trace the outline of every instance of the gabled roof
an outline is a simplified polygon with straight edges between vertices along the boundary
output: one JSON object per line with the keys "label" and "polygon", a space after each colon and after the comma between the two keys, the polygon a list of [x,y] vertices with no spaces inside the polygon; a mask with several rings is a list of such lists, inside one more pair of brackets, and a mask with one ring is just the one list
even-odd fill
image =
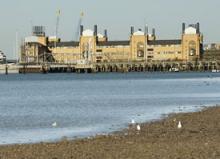
{"label": "gabled roof", "polygon": [[[65,42],[57,42],[56,45],[58,47],[74,47],[79,46],[79,42],[77,41],[69,41]],[[55,45],[55,43],[53,42],[51,42],[47,45],[50,47],[54,47]]]}
{"label": "gabled roof", "polygon": [[106,41],[102,42],[98,42],[97,45],[98,46],[112,46],[123,45],[127,46],[125,45],[130,45],[130,41]]}
{"label": "gabled roof", "polygon": [[148,45],[180,45],[182,41],[178,39],[179,40],[156,40],[148,41]]}

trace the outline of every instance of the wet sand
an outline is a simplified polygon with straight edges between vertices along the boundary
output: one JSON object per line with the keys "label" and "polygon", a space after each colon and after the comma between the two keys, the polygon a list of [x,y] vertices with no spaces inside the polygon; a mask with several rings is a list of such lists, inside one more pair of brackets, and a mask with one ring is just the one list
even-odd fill
{"label": "wet sand", "polygon": [[[143,124],[141,124],[141,130],[137,132],[136,126],[132,125],[126,130],[109,135],[98,136],[88,139],[81,139],[73,141],[62,140],[62,141],[55,143],[45,143],[21,145],[16,145],[0,146],[0,159],[143,159],[189,159],[220,159],[220,107],[210,107],[198,112],[190,113],[171,114],[166,118],[161,120]],[[182,124],[182,128],[178,130],[177,125],[180,120]]]}

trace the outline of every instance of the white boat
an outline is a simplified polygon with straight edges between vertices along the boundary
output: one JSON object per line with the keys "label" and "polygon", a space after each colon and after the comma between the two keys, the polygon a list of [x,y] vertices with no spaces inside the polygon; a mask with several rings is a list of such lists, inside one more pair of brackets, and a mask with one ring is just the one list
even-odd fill
{"label": "white boat", "polygon": [[175,68],[171,68],[170,67],[169,72],[179,72],[179,69],[174,67]]}
{"label": "white boat", "polygon": [[220,72],[220,70],[214,69],[210,72],[215,73],[216,73]]}

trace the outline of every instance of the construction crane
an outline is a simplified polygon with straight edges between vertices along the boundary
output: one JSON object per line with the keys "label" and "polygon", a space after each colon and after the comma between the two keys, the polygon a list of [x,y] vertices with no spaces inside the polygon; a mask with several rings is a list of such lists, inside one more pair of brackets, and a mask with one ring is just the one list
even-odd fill
{"label": "construction crane", "polygon": [[57,41],[58,37],[58,33],[59,29],[58,31],[59,27],[59,23],[60,19],[61,10],[59,10],[57,11],[56,20],[56,27],[55,32],[56,40],[54,41]]}
{"label": "construction crane", "polygon": [[55,49],[55,53],[57,53],[57,49],[58,35],[59,24],[61,11],[60,8],[56,13],[56,23],[55,34],[54,45]]}
{"label": "construction crane", "polygon": [[84,12],[82,12],[81,11],[80,16],[77,26],[76,32],[74,38],[75,41],[78,41],[80,32],[80,26],[82,25],[84,14]]}
{"label": "construction crane", "polygon": [[56,24],[55,35],[54,44],[55,50],[57,47],[58,37],[58,33],[59,29],[58,31],[59,27],[60,19],[61,10],[59,10],[61,9],[57,10],[56,15]]}

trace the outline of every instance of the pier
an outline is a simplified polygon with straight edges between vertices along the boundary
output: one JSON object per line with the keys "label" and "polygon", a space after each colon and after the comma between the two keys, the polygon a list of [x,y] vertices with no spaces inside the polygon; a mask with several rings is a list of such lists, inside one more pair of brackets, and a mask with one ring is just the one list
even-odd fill
{"label": "pier", "polygon": [[[138,61],[134,62],[111,62],[99,63],[77,64],[68,64],[54,63],[32,64],[23,63],[16,66],[19,71],[19,73],[58,73],[67,72],[72,73],[70,72],[79,73],[88,73],[109,72],[119,72],[123,73],[128,72],[172,72],[197,71],[201,71],[199,72],[207,71],[220,70],[220,61],[194,61],[188,62],[180,61],[152,62],[148,62],[144,61],[136,62]],[[10,67],[8,67],[8,70],[10,70]],[[5,68],[4,65],[3,68]]]}

